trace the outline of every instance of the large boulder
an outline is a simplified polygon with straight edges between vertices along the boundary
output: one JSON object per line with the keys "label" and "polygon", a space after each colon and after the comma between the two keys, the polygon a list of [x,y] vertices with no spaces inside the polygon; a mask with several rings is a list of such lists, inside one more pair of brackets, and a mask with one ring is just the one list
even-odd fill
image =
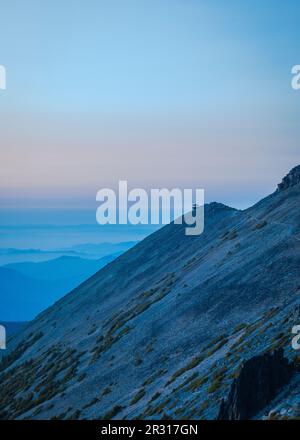
{"label": "large boulder", "polygon": [[279,349],[274,352],[253,357],[244,363],[238,377],[233,381],[227,400],[222,400],[219,411],[218,419],[225,420],[243,420],[252,418],[270,402],[277,396],[278,390],[289,382],[293,374],[294,368],[284,356],[283,349]]}

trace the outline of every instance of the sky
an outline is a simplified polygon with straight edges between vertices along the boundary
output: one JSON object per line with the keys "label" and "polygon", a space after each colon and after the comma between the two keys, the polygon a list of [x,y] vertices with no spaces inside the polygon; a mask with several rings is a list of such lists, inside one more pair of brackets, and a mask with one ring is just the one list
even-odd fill
{"label": "sky", "polygon": [[300,63],[299,47],[300,35],[300,3],[295,0],[280,1],[154,0],[58,0],[47,1],[31,0],[11,0],[0,4],[0,65],[5,65],[7,76],[7,89],[0,92],[0,205],[4,209],[26,210],[35,209],[71,209],[74,217],[74,209],[96,209],[95,195],[103,187],[116,188],[119,180],[127,179],[131,188],[205,188],[207,201],[217,200],[238,207],[246,207],[273,191],[280,180],[291,168],[299,163],[300,93],[291,88],[291,67]]}

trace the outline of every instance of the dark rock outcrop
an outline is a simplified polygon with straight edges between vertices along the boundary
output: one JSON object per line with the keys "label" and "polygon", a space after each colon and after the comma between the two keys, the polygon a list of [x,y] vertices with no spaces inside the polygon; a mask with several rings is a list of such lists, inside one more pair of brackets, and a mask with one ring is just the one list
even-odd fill
{"label": "dark rock outcrop", "polygon": [[278,190],[280,191],[285,190],[300,183],[300,165],[299,165],[295,167],[285,176],[280,184],[278,184]]}
{"label": "dark rock outcrop", "polygon": [[252,418],[270,402],[276,397],[279,389],[290,381],[294,370],[293,366],[284,356],[283,350],[279,349],[273,353],[256,356],[246,361],[242,368],[238,377],[234,381],[232,385],[227,399],[221,402],[218,418],[220,420],[243,420]]}

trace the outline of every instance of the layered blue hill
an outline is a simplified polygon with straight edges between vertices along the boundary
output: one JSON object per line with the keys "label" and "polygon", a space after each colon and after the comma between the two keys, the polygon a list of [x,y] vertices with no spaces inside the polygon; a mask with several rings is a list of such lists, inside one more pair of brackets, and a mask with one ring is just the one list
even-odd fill
{"label": "layered blue hill", "polygon": [[95,260],[85,259],[77,257],[62,257],[45,262],[35,263],[17,263],[0,267],[0,319],[4,321],[27,321],[33,319],[36,315],[95,273],[101,268],[116,258],[119,254],[111,255]]}

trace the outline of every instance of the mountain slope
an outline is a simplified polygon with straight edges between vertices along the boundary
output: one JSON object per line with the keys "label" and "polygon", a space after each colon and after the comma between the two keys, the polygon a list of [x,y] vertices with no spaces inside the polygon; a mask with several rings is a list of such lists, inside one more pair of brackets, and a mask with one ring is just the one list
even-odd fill
{"label": "mountain slope", "polygon": [[[300,184],[292,179],[290,183],[249,209],[241,212],[214,202],[205,206],[205,230],[201,236],[184,236],[184,225],[168,225],[150,236],[108,265],[46,311],[14,338],[10,344],[10,353],[1,364],[0,413],[1,418],[162,418],[217,418],[221,400],[228,391],[244,360],[282,346],[288,359],[297,356],[291,347],[291,328],[300,322],[299,288],[300,284],[300,215],[299,210]],[[297,374],[293,379],[293,391],[300,390],[300,382]],[[287,394],[280,403],[288,401],[291,396]]]}

